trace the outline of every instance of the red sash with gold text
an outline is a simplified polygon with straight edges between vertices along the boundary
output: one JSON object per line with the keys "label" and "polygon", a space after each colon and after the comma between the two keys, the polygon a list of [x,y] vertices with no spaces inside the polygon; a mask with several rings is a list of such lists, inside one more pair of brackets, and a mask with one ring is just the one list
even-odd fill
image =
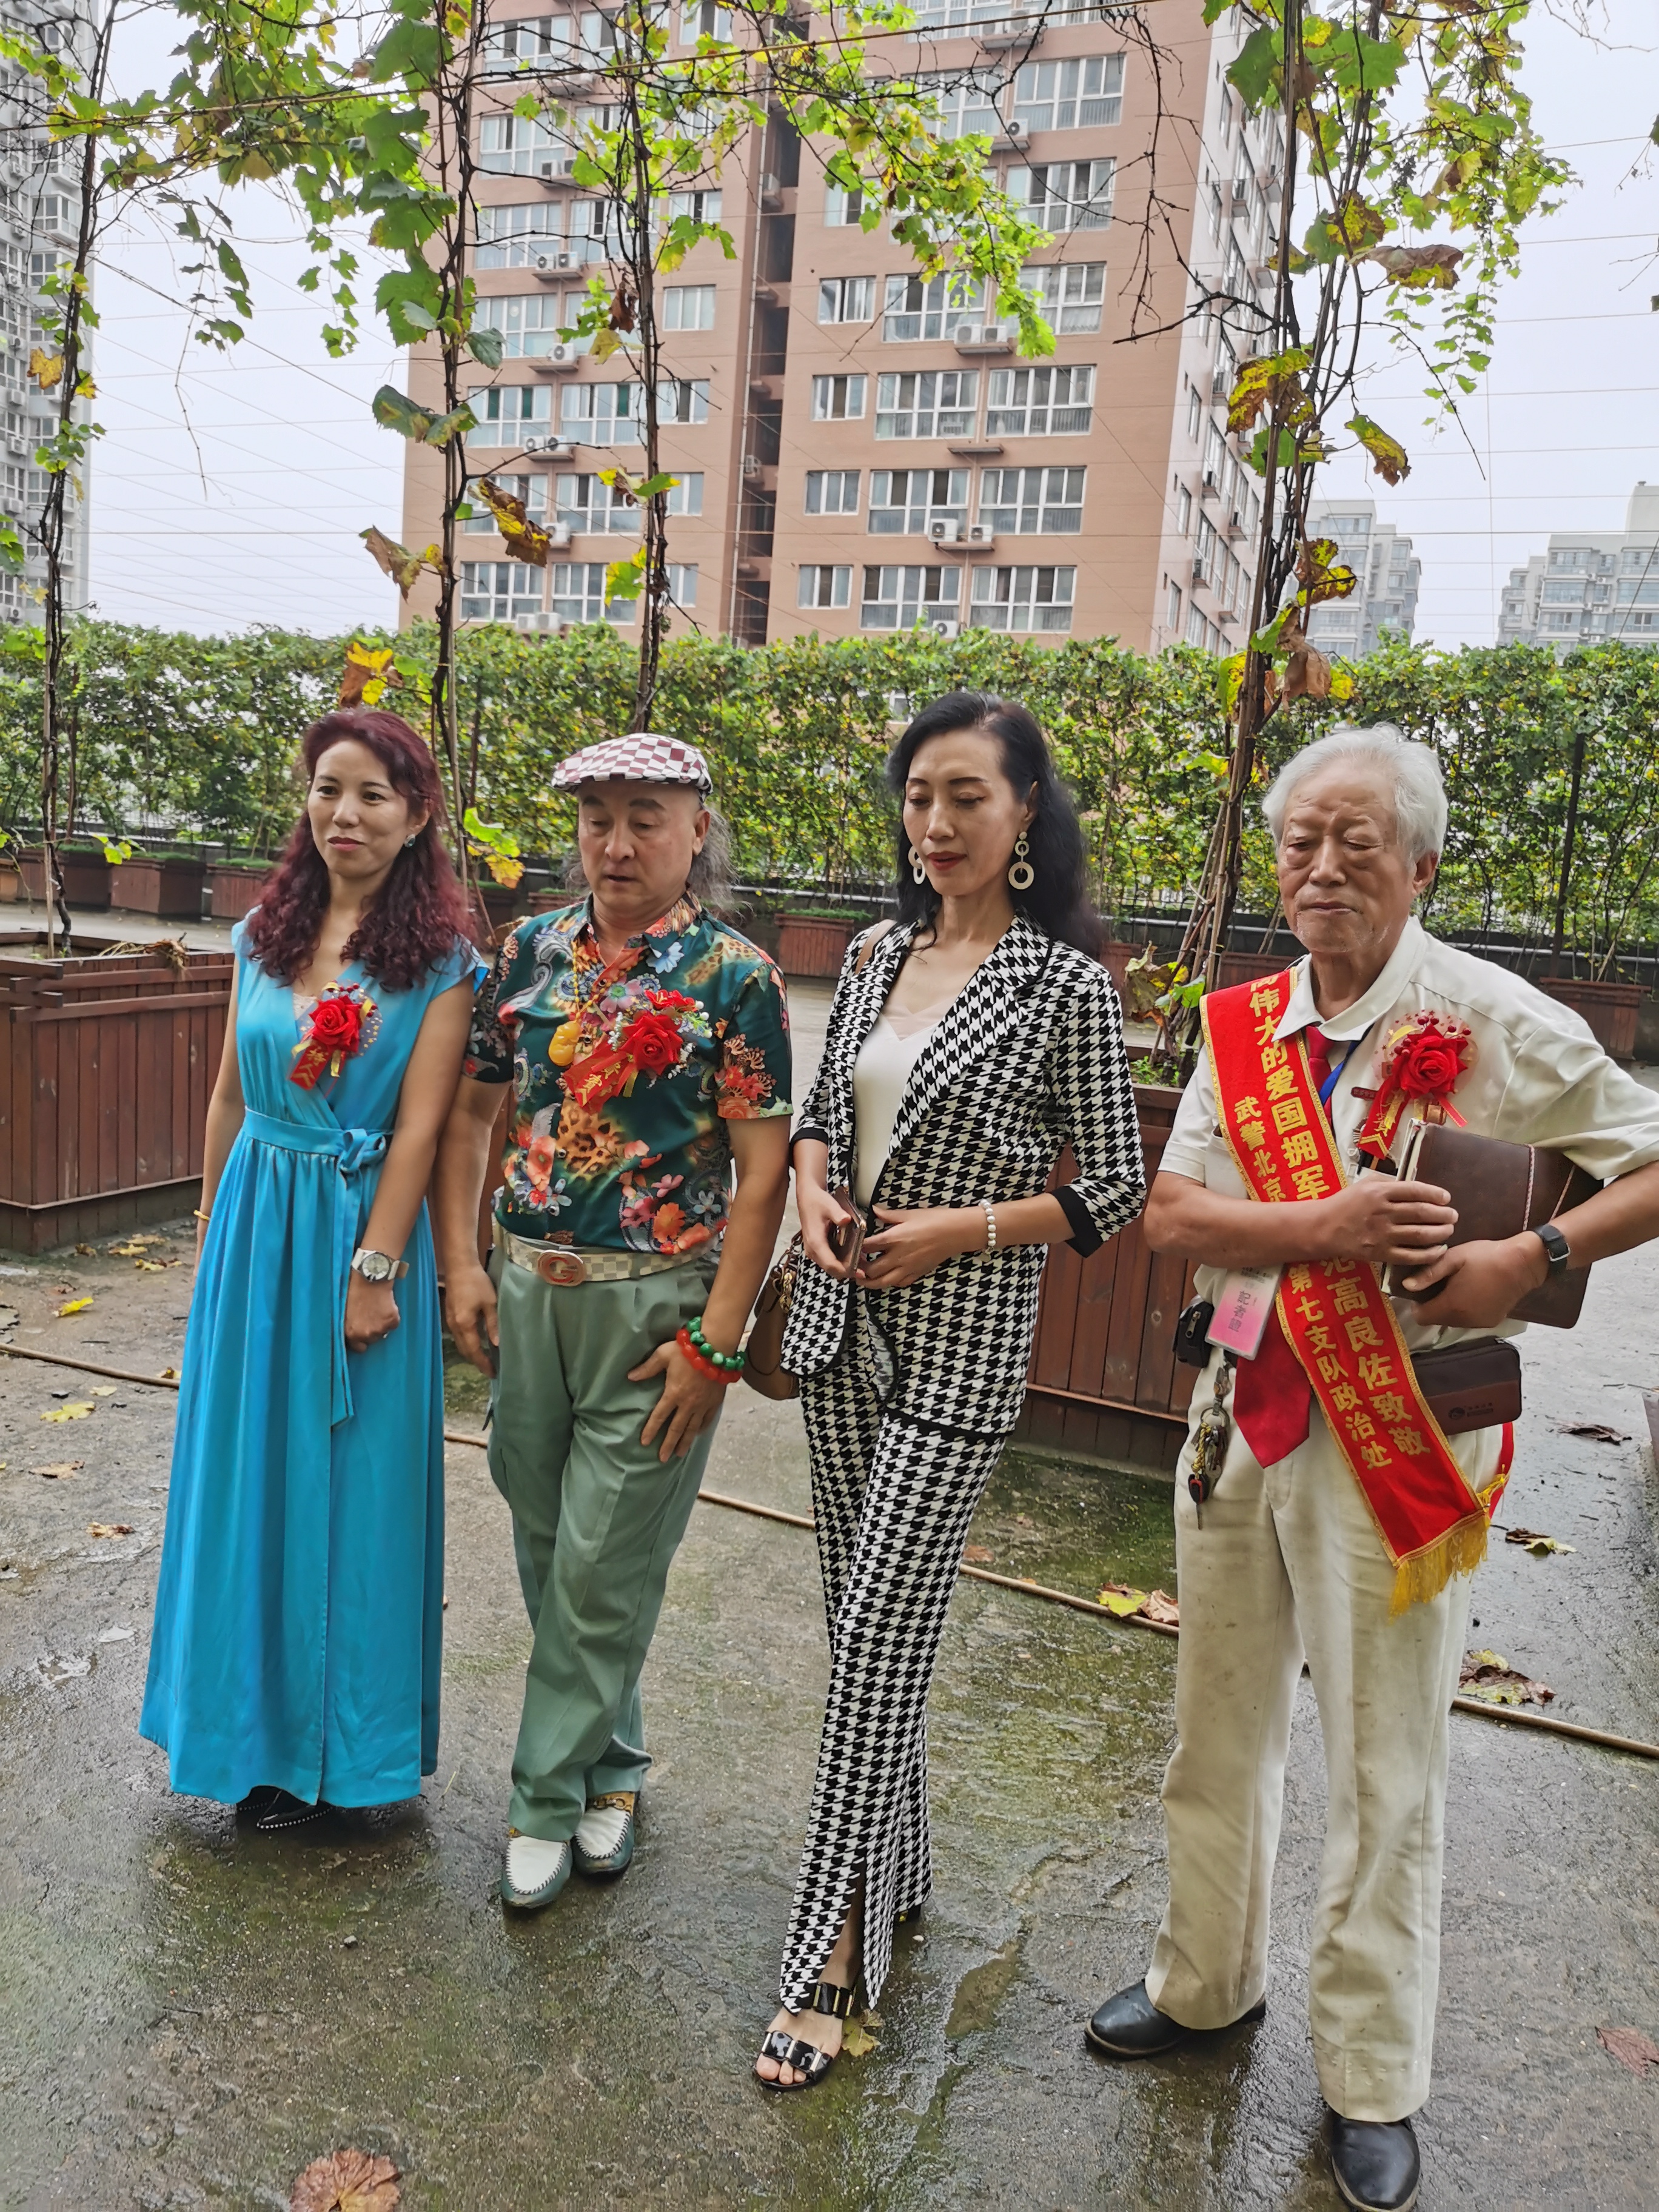
{"label": "red sash with gold text", "polygon": [[[1334,1437],[1358,1485],[1396,1573],[1391,1612],[1436,1597],[1452,1575],[1473,1571],[1486,1555],[1487,1504],[1473,1491],[1422,1396],[1399,1325],[1375,1267],[1353,1258],[1292,1264],[1284,1271],[1276,1300],[1280,1322]],[[1200,1003],[1220,1121],[1249,1194],[1262,1203],[1291,1203],[1334,1195],[1346,1182],[1332,1127],[1311,1077],[1303,1038],[1279,1042],[1274,1036],[1291,994],[1291,971],[1206,994]],[[1491,1487],[1493,1504],[1503,1486],[1501,1474]]]}

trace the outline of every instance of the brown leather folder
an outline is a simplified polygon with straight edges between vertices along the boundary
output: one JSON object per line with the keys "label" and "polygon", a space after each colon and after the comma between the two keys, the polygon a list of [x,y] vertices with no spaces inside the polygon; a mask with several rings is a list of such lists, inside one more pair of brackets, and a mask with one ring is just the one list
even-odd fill
{"label": "brown leather folder", "polygon": [[[1602,1186],[1563,1152],[1481,1136],[1453,1126],[1423,1123],[1411,1132],[1400,1166],[1400,1178],[1447,1188],[1459,1216],[1450,1243],[1454,1247],[1472,1241],[1504,1239],[1548,1221],[1583,1202]],[[1571,1328],[1580,1317],[1589,1269],[1572,1267],[1528,1293],[1513,1310],[1511,1319]],[[1411,1269],[1389,1268],[1384,1287],[1402,1296],[1397,1279]],[[1415,1302],[1426,1307],[1443,1285],[1437,1285]]]}

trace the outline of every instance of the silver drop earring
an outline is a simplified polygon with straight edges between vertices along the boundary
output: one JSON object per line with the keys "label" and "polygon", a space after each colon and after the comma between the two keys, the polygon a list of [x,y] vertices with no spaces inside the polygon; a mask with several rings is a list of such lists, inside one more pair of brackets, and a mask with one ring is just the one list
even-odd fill
{"label": "silver drop earring", "polygon": [[1022,830],[1013,848],[1014,859],[1007,872],[1007,879],[1012,888],[1020,891],[1028,890],[1035,882],[1035,871],[1029,860],[1029,836]]}
{"label": "silver drop earring", "polygon": [[416,842],[416,834],[411,834],[404,840],[404,849],[407,850],[412,848]]}
{"label": "silver drop earring", "polygon": [[921,886],[927,881],[926,868],[916,848],[912,844],[909,848],[909,859],[913,880],[916,885]]}

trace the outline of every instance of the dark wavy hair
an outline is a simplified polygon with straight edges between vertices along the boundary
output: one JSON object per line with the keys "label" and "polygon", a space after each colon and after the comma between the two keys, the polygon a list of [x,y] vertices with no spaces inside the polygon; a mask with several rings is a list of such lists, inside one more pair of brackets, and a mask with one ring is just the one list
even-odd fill
{"label": "dark wavy hair", "polygon": [[[961,690],[945,695],[915,714],[892,750],[885,767],[888,783],[901,802],[915,753],[928,739],[960,731],[982,732],[997,740],[1004,776],[1020,800],[1036,787],[1036,814],[1027,833],[1034,882],[1025,891],[1009,886],[1013,906],[1048,935],[1097,957],[1102,938],[1101,926],[1088,896],[1085,842],[1073,806],[1057,775],[1046,738],[1036,720],[1024,707],[992,695]],[[900,921],[929,927],[937,921],[941,900],[930,882],[915,883],[909,860],[909,840],[901,817],[897,842],[897,905]]]}
{"label": "dark wavy hair", "polygon": [[[469,934],[469,919],[460,886],[441,834],[444,818],[442,790],[435,763],[425,741],[400,716],[383,709],[355,708],[328,713],[303,733],[300,757],[308,789],[322,755],[338,742],[355,740],[376,755],[394,789],[416,811],[427,810],[428,819],[412,846],[399,851],[386,882],[344,949],[344,958],[356,961],[387,990],[410,990]],[[313,958],[330,902],[330,878],[304,812],[246,924],[248,948],[269,975],[285,984],[304,971]]]}

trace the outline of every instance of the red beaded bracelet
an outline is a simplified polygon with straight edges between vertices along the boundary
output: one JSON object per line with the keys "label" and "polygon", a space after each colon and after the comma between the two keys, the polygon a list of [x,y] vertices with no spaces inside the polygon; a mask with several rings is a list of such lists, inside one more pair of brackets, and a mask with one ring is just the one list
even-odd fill
{"label": "red beaded bracelet", "polygon": [[721,1370],[698,1352],[690,1337],[688,1328],[682,1327],[677,1333],[676,1344],[682,1354],[701,1375],[727,1387],[734,1378],[732,1374]]}

